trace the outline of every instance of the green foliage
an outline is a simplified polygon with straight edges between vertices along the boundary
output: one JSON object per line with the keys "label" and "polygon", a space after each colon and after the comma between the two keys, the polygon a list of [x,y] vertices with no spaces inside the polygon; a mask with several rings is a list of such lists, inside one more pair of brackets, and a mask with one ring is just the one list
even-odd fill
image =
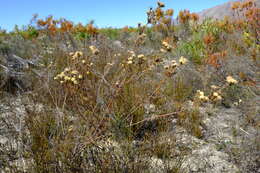
{"label": "green foliage", "polygon": [[177,49],[178,54],[185,55],[183,56],[190,57],[190,60],[197,64],[202,64],[203,61],[205,56],[205,50],[203,42],[199,34],[197,34],[189,41],[181,42]]}
{"label": "green foliage", "polygon": [[23,29],[19,29],[17,25],[15,28],[13,34],[16,34],[21,36],[25,39],[29,39],[29,40],[37,38],[39,35],[39,31],[34,27],[30,25],[26,26],[24,26]]}
{"label": "green foliage", "polygon": [[[212,19],[208,18],[203,21],[202,24],[198,24],[193,26],[190,26],[192,31],[190,36],[189,37],[188,42],[186,39],[180,42],[177,48],[178,55],[179,54],[187,56],[185,57],[190,57],[190,58],[194,63],[198,64],[202,64],[207,56],[213,53],[218,52],[226,48],[225,47],[226,42],[222,39],[221,35],[227,34],[227,33],[224,29],[217,25],[216,21]],[[207,44],[204,40],[205,37],[209,37],[213,38],[212,43]]]}
{"label": "green foliage", "polygon": [[89,40],[91,37],[92,36],[85,32],[78,32],[75,34],[75,38],[78,40],[87,40],[85,39]]}
{"label": "green foliage", "polygon": [[203,33],[207,34],[211,34],[215,37],[218,37],[221,32],[222,34],[223,30],[217,26],[214,20],[215,19],[209,18],[207,19],[205,19],[199,27],[198,30]]}
{"label": "green foliage", "polygon": [[121,29],[113,28],[103,28],[98,31],[102,34],[103,34],[112,40],[116,40],[119,39],[120,33],[121,33]]}
{"label": "green foliage", "polygon": [[39,35],[39,34],[38,30],[34,27],[29,27],[27,33],[28,31],[29,39],[37,38]]}

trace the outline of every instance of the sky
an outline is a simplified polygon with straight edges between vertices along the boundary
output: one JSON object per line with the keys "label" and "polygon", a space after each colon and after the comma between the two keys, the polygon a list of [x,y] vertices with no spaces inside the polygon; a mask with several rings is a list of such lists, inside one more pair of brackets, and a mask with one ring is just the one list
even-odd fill
{"label": "sky", "polygon": [[[9,31],[13,29],[16,23],[20,27],[29,24],[33,14],[38,14],[40,18],[44,18],[52,14],[57,19],[62,17],[75,23],[81,22],[81,23],[85,24],[94,19],[96,27],[114,27],[135,26],[139,23],[146,23],[146,11],[151,7],[156,7],[157,0],[0,0],[0,28]],[[160,0],[166,4],[166,8],[173,8],[175,11],[175,16],[179,10],[188,9],[192,12],[198,12],[204,9],[218,5],[228,1],[229,0]]]}

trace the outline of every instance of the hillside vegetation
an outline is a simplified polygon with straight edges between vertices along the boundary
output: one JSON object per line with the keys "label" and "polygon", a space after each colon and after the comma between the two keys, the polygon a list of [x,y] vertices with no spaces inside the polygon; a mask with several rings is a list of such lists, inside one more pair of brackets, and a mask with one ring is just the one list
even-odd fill
{"label": "hillside vegetation", "polygon": [[16,28],[11,32],[0,31],[0,173],[23,173],[27,172],[48,173],[123,172],[164,172],[183,173],[188,172],[227,173],[250,173],[260,171],[259,162],[259,100],[260,26],[260,10],[252,0],[231,3],[232,16],[216,20],[211,18],[199,19],[199,15],[186,10],[180,11],[177,21],[173,20],[174,10],[166,8],[162,2],[158,2],[156,8],[147,11],[147,25],[140,24],[135,28],[127,27],[118,29],[112,28],[97,28],[92,21],[86,25],[74,23],[65,19],[56,19],[52,15],[40,20],[36,14],[32,19],[31,23],[22,29]]}

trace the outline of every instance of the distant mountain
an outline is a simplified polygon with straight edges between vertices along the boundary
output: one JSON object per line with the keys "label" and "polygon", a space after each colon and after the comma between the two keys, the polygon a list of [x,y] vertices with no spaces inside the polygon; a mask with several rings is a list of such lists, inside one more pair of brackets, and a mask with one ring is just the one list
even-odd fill
{"label": "distant mountain", "polygon": [[[232,17],[232,10],[231,8],[233,3],[237,1],[230,1],[228,2],[227,2],[223,4],[207,9],[204,10],[198,13],[198,16],[199,14],[201,20],[206,19],[204,18],[209,18],[222,19],[226,16],[228,16]],[[260,0],[255,0],[257,7],[259,7],[260,9]],[[238,0],[241,1],[243,0]]]}

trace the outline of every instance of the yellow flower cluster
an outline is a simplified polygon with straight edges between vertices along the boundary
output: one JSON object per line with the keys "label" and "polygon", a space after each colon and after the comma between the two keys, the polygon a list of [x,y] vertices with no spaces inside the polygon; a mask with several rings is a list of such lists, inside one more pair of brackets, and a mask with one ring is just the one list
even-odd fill
{"label": "yellow flower cluster", "polygon": [[130,50],[128,50],[128,54],[129,52],[132,56],[136,56],[134,51]]}
{"label": "yellow flower cluster", "polygon": [[91,50],[92,54],[97,55],[99,54],[99,51],[95,46],[91,45],[93,46],[89,46],[90,50]]}
{"label": "yellow flower cluster", "polygon": [[[134,64],[139,64],[139,65],[143,63],[144,63],[145,59],[146,61],[147,59],[144,54],[140,54],[136,55],[134,51],[128,50],[128,52],[130,55],[127,59],[126,64],[130,65],[136,63]],[[121,65],[124,66],[124,64]]]}
{"label": "yellow flower cluster", "polygon": [[222,96],[218,93],[220,92],[213,92],[210,97],[206,96],[205,95],[203,91],[197,90],[197,98],[203,102],[208,102],[210,100],[214,102],[216,102],[222,100]]}
{"label": "yellow flower cluster", "polygon": [[[172,60],[170,64],[164,66],[164,68],[165,70],[174,69],[179,66],[177,62],[174,60]],[[179,63],[181,65],[183,65],[187,63],[189,61],[187,59],[182,56],[181,58],[180,56]]]}
{"label": "yellow flower cluster", "polygon": [[178,65],[176,61],[174,60],[172,60],[170,64],[165,65],[164,68],[165,70],[169,70],[172,69],[172,70],[176,68]]}
{"label": "yellow flower cluster", "polygon": [[166,70],[165,74],[169,77],[176,73],[176,67],[178,67],[178,65],[176,61],[174,60],[172,60],[169,64],[165,65],[164,68]]}
{"label": "yellow flower cluster", "polygon": [[114,57],[121,56],[121,53],[118,53],[113,55],[116,56]]}
{"label": "yellow flower cluster", "polygon": [[239,82],[231,76],[227,76],[226,79],[226,81],[230,84],[237,84]]}
{"label": "yellow flower cluster", "polygon": [[212,85],[210,86],[213,91],[214,91],[211,98],[213,101],[217,101],[222,100],[222,96],[220,94],[220,87],[215,85]]}
{"label": "yellow flower cluster", "polygon": [[145,59],[145,56],[143,54],[139,54],[137,57],[140,59]]}
{"label": "yellow flower cluster", "polygon": [[127,64],[130,64],[128,65],[133,64],[134,57],[136,56],[135,52],[134,51],[130,51],[130,50],[127,52],[131,54],[129,58],[127,60]]}
{"label": "yellow flower cluster", "polygon": [[220,88],[220,87],[215,85],[211,85],[211,89],[216,90]]}
{"label": "yellow flower cluster", "polygon": [[187,63],[189,61],[187,59],[182,56],[181,56],[179,60],[180,65],[183,65]]}
{"label": "yellow flower cluster", "polygon": [[70,82],[76,85],[78,84],[78,80],[84,79],[82,78],[84,77],[80,74],[79,73],[77,70],[72,70],[69,68],[65,68],[64,71],[63,71],[54,77],[54,80],[60,80],[60,83],[63,84],[65,82]]}
{"label": "yellow flower cluster", "polygon": [[[168,51],[171,51],[172,47],[168,42],[164,41],[162,41],[162,44],[164,48]],[[163,50],[165,49],[161,49]],[[162,51],[162,52],[163,52],[164,51]]]}
{"label": "yellow flower cluster", "polygon": [[127,64],[133,64],[133,57],[132,56],[127,59],[127,61],[128,59]]}
{"label": "yellow flower cluster", "polygon": [[245,38],[250,38],[250,34],[248,32],[244,32],[243,35]]}
{"label": "yellow flower cluster", "polygon": [[239,98],[238,102],[234,102],[234,105],[237,106],[242,103],[242,100],[240,99]]}
{"label": "yellow flower cluster", "polygon": [[165,71],[166,69],[166,74],[169,76],[173,75],[174,73],[175,75],[176,69],[179,65],[183,65],[187,63],[188,61],[187,59],[182,56],[182,58],[181,56],[179,60],[179,64],[174,60],[173,60],[168,64],[164,66]]}
{"label": "yellow flower cluster", "polygon": [[68,54],[72,57],[72,60],[74,60],[83,56],[83,52],[81,51],[75,51],[77,52],[72,52]]}
{"label": "yellow flower cluster", "polygon": [[162,48],[161,47],[160,52],[165,53],[168,51],[164,49]]}
{"label": "yellow flower cluster", "polygon": [[139,65],[144,63],[147,59],[144,54],[141,54],[137,55],[138,60],[137,60]]}
{"label": "yellow flower cluster", "polygon": [[176,68],[178,65],[176,61],[174,60],[172,60],[170,65],[172,68]]}
{"label": "yellow flower cluster", "polygon": [[212,100],[214,101],[218,101],[223,99],[222,98],[221,95],[217,92],[214,92],[212,96]]}
{"label": "yellow flower cluster", "polygon": [[198,97],[201,101],[205,102],[209,101],[209,98],[203,94],[205,93],[199,90],[197,90]]}

